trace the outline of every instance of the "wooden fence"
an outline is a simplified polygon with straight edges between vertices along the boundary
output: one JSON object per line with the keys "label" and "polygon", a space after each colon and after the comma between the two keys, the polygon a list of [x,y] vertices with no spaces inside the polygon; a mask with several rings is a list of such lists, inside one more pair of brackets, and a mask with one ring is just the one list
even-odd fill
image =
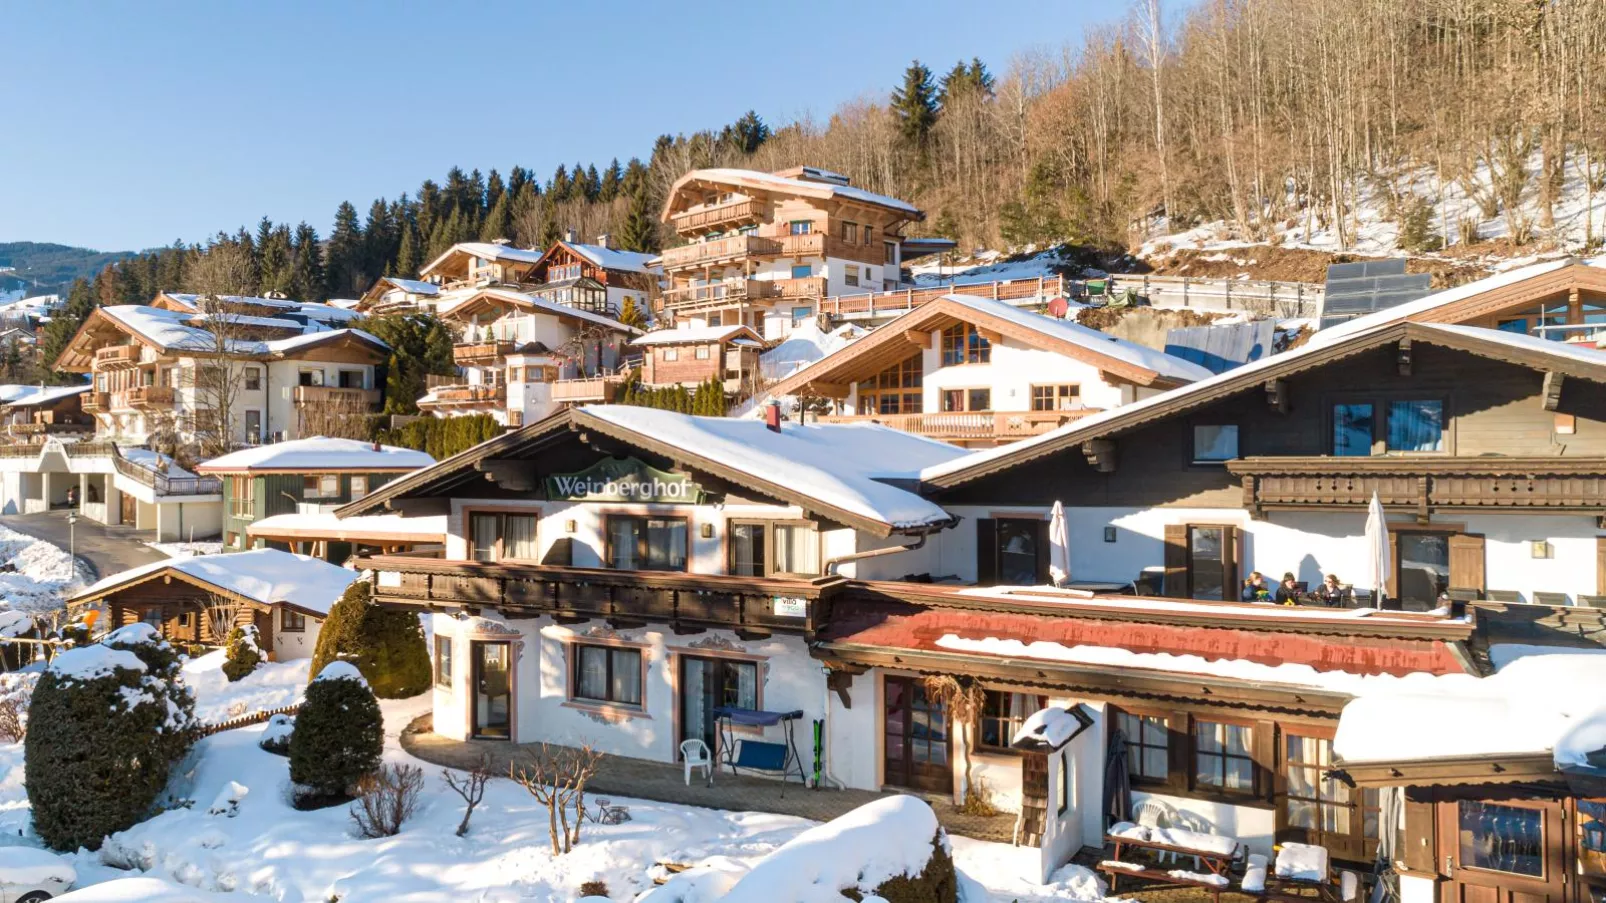
{"label": "wooden fence", "polygon": [[219,723],[202,726],[201,736],[205,737],[226,731],[262,723],[279,714],[296,714],[299,709],[299,704],[292,705],[259,711],[227,720]]}

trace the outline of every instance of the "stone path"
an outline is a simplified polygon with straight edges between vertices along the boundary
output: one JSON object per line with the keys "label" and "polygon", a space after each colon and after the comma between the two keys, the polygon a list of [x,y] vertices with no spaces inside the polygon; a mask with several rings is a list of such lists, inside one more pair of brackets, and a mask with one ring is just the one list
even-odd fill
{"label": "stone path", "polygon": [[[890,793],[858,790],[810,789],[794,782],[784,785],[772,779],[716,773],[712,786],[705,786],[699,769],[689,786],[685,785],[683,766],[619,756],[606,756],[588,787],[589,796],[618,796],[727,810],[772,812],[825,822]],[[429,731],[427,715],[413,722],[400,736],[402,748],[419,759],[445,767],[472,769],[484,754],[491,756],[493,773],[506,775],[509,765],[538,745],[488,740],[455,741]],[[949,833],[995,842],[1011,843],[1015,817],[1008,813],[987,817],[970,815],[958,810],[946,799],[925,797]]]}

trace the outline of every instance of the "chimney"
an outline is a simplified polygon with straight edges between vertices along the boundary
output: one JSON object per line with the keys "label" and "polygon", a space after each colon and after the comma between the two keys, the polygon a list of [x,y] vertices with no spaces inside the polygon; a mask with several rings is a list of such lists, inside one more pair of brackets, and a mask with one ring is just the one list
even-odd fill
{"label": "chimney", "polygon": [[372,451],[377,453],[382,451],[382,446],[376,439],[372,444]]}
{"label": "chimney", "polygon": [[765,423],[768,430],[777,433],[781,433],[781,409],[780,404],[777,400],[772,400],[765,406]]}
{"label": "chimney", "polygon": [[575,230],[571,228],[565,230],[563,240],[567,243],[575,243],[577,240],[577,234]]}
{"label": "chimney", "polygon": [[600,246],[607,249],[612,249],[611,234],[607,233],[602,233],[596,237],[596,243]]}

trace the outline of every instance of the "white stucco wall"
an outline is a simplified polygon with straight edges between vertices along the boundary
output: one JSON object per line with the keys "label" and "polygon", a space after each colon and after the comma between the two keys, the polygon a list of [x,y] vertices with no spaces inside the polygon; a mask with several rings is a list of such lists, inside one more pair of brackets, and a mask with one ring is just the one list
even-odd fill
{"label": "white stucco wall", "polygon": [[309,617],[305,618],[305,629],[301,631],[284,631],[281,626],[282,620],[279,611],[274,611],[273,616],[272,643],[275,661],[285,661],[310,658],[313,654],[322,624],[320,619]]}

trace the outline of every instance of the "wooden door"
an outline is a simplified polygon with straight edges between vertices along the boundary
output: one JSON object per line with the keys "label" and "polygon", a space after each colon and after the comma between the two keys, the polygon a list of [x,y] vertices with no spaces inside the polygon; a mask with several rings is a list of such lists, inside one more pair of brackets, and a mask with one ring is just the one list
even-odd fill
{"label": "wooden door", "polygon": [[940,794],[952,794],[953,774],[951,762],[951,733],[945,708],[941,703],[927,697],[921,681],[915,678],[889,676],[884,679],[883,712],[884,784]]}
{"label": "wooden door", "polygon": [[1566,834],[1560,801],[1503,801],[1461,800],[1439,803],[1440,857],[1446,879],[1441,886],[1441,903],[1566,903],[1568,878],[1565,863]]}
{"label": "wooden door", "polygon": [[119,523],[131,527],[137,524],[137,498],[127,493],[120,493],[120,516]]}

